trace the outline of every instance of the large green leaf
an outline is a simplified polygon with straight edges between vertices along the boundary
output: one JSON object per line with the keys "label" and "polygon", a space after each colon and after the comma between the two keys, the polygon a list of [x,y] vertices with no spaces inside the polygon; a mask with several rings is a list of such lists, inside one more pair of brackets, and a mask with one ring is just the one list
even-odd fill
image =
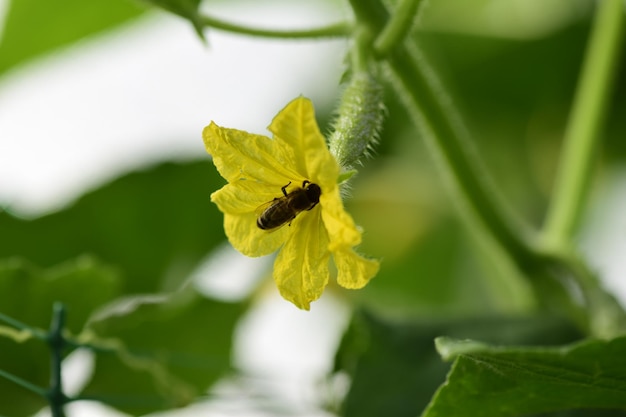
{"label": "large green leaf", "polygon": [[139,15],[144,11],[136,2],[127,0],[92,0],[88,1],[78,0],[10,0],[6,18],[4,34],[0,43],[0,75],[12,67],[40,54],[48,52],[81,39],[87,36],[116,26],[132,19]]}
{"label": "large green leaf", "polygon": [[[473,337],[500,343],[549,344],[569,342],[580,336],[567,323],[552,317],[501,318],[452,320],[438,319],[413,321],[402,323],[392,323],[381,320],[368,313],[359,313],[354,318],[342,341],[336,357],[336,371],[345,371],[352,378],[352,384],[343,404],[343,415],[349,417],[376,417],[380,416],[415,417],[424,409],[440,384],[444,382],[449,366],[442,362],[435,349],[433,340],[440,335],[454,335],[458,337]],[[474,416],[470,412],[465,416]]]}
{"label": "large green leaf", "polygon": [[83,396],[97,399],[130,414],[134,415],[186,405],[202,394],[221,376],[230,369],[231,344],[234,327],[243,310],[244,305],[221,302],[204,298],[191,291],[184,291],[165,301],[139,301],[129,314],[110,315],[90,323],[89,328],[97,335],[93,343],[114,348],[115,352],[99,352],[96,357],[96,366],[93,378],[84,391]]}
{"label": "large green leaf", "polygon": [[19,255],[43,266],[49,266],[85,253],[91,253],[106,262],[117,266],[124,275],[124,292],[154,293],[175,288],[209,251],[224,240],[221,214],[209,199],[210,193],[224,184],[209,160],[191,163],[181,164],[168,163],[140,172],[129,174],[85,195],[69,208],[31,221],[24,220],[0,212],[0,228],[2,235],[0,242],[0,257]]}
{"label": "large green leaf", "polygon": [[[89,258],[82,258],[44,271],[18,259],[0,260],[0,313],[34,328],[47,329],[52,317],[52,307],[55,302],[63,302],[67,309],[66,327],[73,333],[79,333],[92,312],[117,295],[120,284],[118,275],[113,269],[103,266]],[[0,370],[10,373],[40,387],[47,387],[49,379],[49,351],[45,342],[36,338],[27,330],[20,333],[4,322],[0,322]],[[0,392],[2,396],[0,403],[0,415],[20,416],[31,415],[46,404],[45,400],[10,381],[0,378]]]}
{"label": "large green leaf", "polygon": [[439,390],[423,417],[486,416],[517,416],[554,411],[585,408],[626,409],[626,336],[609,341],[588,340],[565,347],[542,348],[490,346],[480,342],[442,338],[437,339],[437,349],[444,358],[455,361],[446,383]]}

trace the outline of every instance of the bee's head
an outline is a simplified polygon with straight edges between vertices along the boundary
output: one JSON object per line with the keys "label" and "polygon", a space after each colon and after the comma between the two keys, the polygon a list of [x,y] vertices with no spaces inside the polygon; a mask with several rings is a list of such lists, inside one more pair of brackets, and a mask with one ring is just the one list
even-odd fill
{"label": "bee's head", "polygon": [[321,188],[316,184],[312,183],[308,183],[306,186],[305,191],[308,198],[311,202],[316,204],[319,202],[319,198],[321,194]]}

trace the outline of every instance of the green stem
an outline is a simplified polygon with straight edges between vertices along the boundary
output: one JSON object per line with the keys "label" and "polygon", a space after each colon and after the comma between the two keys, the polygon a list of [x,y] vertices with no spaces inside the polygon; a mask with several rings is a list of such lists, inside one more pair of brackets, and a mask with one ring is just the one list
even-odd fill
{"label": "green stem", "polygon": [[624,333],[626,329],[626,313],[616,298],[602,287],[597,277],[578,254],[573,251],[551,251],[546,250],[540,254],[545,269],[553,277],[558,277],[563,281],[569,281],[570,285],[574,285],[577,287],[573,292],[583,299],[580,305],[584,310],[584,328],[590,336],[609,339]]}
{"label": "green stem", "polygon": [[[561,311],[567,312],[573,320],[592,335],[604,337],[615,335],[625,328],[626,316],[616,300],[600,286],[597,279],[582,261],[570,253],[569,235],[555,229],[563,246],[537,246],[536,236],[508,210],[500,194],[496,191],[479,160],[472,152],[469,136],[457,112],[427,61],[410,42],[404,42],[391,49],[385,57],[397,82],[396,91],[406,102],[409,112],[414,115],[418,127],[441,161],[444,170],[486,229],[508,254],[521,271],[525,271],[539,298],[547,305],[557,302]],[[597,93],[601,85],[599,98],[590,93],[580,93],[583,109],[577,112],[591,111],[595,114],[582,127],[598,129],[598,120],[606,103],[609,84],[603,84],[612,74],[619,35],[623,30],[623,11],[617,0],[604,0],[596,25],[609,25],[609,29],[595,27],[594,37],[592,50],[600,49],[604,51],[599,58],[597,51],[591,60],[607,60],[606,55],[611,55],[609,62],[592,71],[604,74],[591,77],[593,88],[584,88]],[[359,26],[368,23],[372,33],[378,33],[385,24],[388,14],[380,0],[351,0]],[[570,204],[582,198],[581,192],[584,188],[584,174],[581,180],[561,180],[577,184],[561,198]],[[589,157],[578,144],[573,163],[562,169],[563,177]],[[577,286],[584,299],[582,305],[564,282]],[[573,214],[566,215],[568,228],[577,215],[578,207]],[[583,105],[588,100],[596,103],[591,109]],[[595,30],[602,31],[604,35],[596,35]],[[607,42],[613,46],[597,46]]]}
{"label": "green stem", "polygon": [[200,17],[202,25],[208,27],[221,30],[246,35],[273,38],[317,38],[344,37],[348,36],[352,30],[352,25],[347,22],[340,22],[333,24],[316,28],[300,30],[278,30],[255,28],[231,23],[212,17],[204,15]]}
{"label": "green stem", "polygon": [[65,318],[66,314],[64,305],[61,303],[55,303],[53,307],[53,317],[51,323],[48,341],[51,352],[51,363],[50,386],[47,395],[53,417],[65,417],[64,406],[68,401],[67,396],[63,393],[62,378],[62,355],[66,345],[65,340],[62,334],[65,324]]}
{"label": "green stem", "polygon": [[[530,231],[504,206],[504,201],[489,180],[483,167],[470,147],[469,136],[461,121],[460,117],[433,71],[416,49],[411,49],[402,43],[395,46],[388,54],[387,61],[397,80],[396,89],[399,96],[405,99],[408,109],[415,117],[415,121],[432,148],[443,163],[443,169],[486,228],[522,268],[527,268],[534,258],[530,240]],[[374,33],[381,31],[387,20],[388,14],[380,0],[351,0],[351,4],[355,11],[359,24],[368,23]]]}
{"label": "green stem", "polygon": [[353,41],[354,43],[350,52],[351,63],[353,72],[360,73],[358,72],[364,73],[368,72],[369,67],[372,60],[372,52],[371,47],[372,39],[372,35],[366,25],[358,25],[353,32]]}
{"label": "green stem", "polygon": [[0,370],[0,377],[2,377],[44,398],[47,398],[47,392],[46,390],[27,381],[19,377],[5,371]]}
{"label": "green stem", "polygon": [[564,138],[564,147],[555,183],[552,201],[547,214],[545,226],[543,230],[543,242],[549,246],[557,247],[569,244],[583,209],[594,160],[595,148],[597,143],[612,89],[614,77],[617,69],[619,54],[622,48],[626,23],[623,0],[604,0],[597,2],[598,7],[586,53],[577,91]]}
{"label": "green stem", "polygon": [[379,58],[387,55],[394,47],[403,42],[413,23],[416,16],[417,9],[422,0],[401,0],[389,21],[378,36],[373,45],[375,53]]}

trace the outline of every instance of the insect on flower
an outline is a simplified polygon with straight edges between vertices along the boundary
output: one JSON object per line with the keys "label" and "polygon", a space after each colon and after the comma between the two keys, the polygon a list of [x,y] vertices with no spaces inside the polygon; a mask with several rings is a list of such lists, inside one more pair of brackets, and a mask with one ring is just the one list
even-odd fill
{"label": "insect on flower", "polygon": [[257,225],[260,229],[270,231],[278,228],[291,221],[301,212],[307,210],[311,210],[318,204],[321,193],[321,189],[318,185],[305,180],[300,187],[288,193],[286,189],[291,183],[281,187],[284,197],[276,198],[260,206],[257,210],[259,214],[257,221]]}
{"label": "insect on flower", "polygon": [[[331,258],[336,270],[336,280],[343,288],[356,289],[364,287],[379,269],[379,261],[361,256],[355,249],[361,242],[361,232],[344,208],[339,189],[340,165],[329,150],[324,137],[319,130],[311,101],[301,96],[288,104],[272,121],[269,127],[272,138],[235,129],[221,127],[212,122],[203,132],[204,142],[218,171],[229,182],[210,196],[224,214],[224,231],[234,247],[247,256],[263,256],[278,251],[274,264],[273,277],[282,296],[302,309],[309,310],[311,302],[318,299],[329,282]],[[280,227],[290,223],[294,227]]]}

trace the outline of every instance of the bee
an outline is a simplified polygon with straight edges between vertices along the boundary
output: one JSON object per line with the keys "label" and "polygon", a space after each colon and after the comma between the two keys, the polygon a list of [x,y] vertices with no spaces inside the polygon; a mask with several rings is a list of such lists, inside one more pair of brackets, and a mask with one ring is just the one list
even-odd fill
{"label": "bee", "polygon": [[321,189],[318,185],[305,180],[299,188],[287,193],[286,188],[292,183],[290,182],[281,188],[284,197],[275,198],[261,206],[257,211],[260,213],[257,219],[257,226],[263,230],[271,230],[276,229],[293,220],[300,212],[313,209],[318,204],[321,193]]}

